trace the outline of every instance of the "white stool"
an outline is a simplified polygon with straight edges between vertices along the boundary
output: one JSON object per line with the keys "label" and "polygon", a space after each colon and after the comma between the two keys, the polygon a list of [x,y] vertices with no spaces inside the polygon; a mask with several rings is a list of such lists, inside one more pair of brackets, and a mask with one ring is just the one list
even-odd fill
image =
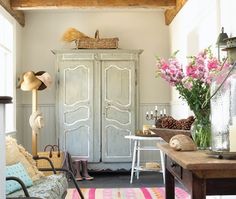
{"label": "white stool", "polygon": [[[140,151],[154,151],[156,150],[160,152],[161,162],[161,166],[162,170],[161,171],[163,174],[163,180],[165,184],[165,170],[164,159],[164,155],[162,151],[158,148],[153,146],[151,147],[145,146],[147,147],[141,147],[140,142],[143,141],[152,141],[163,142],[163,139],[160,137],[148,137],[131,135],[129,136],[125,136],[125,138],[133,140],[134,142],[133,158],[132,163],[131,175],[130,184],[132,184],[133,180],[133,175],[135,171],[136,173],[137,179],[139,179],[139,172],[142,171],[153,171],[155,170],[151,170],[140,167]],[[136,155],[137,153],[137,157],[136,159]]]}

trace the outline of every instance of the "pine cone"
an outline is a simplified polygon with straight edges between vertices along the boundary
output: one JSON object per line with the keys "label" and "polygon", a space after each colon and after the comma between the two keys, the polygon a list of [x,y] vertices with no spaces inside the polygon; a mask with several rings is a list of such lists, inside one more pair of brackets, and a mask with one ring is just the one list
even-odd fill
{"label": "pine cone", "polygon": [[168,116],[164,118],[161,123],[162,128],[176,129],[176,121],[173,117],[169,116]]}
{"label": "pine cone", "polygon": [[186,119],[179,120],[179,122],[180,122],[182,127],[180,128],[183,130],[190,130],[191,128],[191,126],[194,121],[195,120],[193,116],[191,116]]}
{"label": "pine cone", "polygon": [[183,125],[183,123],[180,119],[179,121],[176,121],[176,129],[177,129],[181,130]]}
{"label": "pine cone", "polygon": [[191,128],[191,126],[195,119],[193,116],[191,116],[186,119],[176,120],[172,117],[170,116],[165,116],[167,117],[163,117],[158,120],[157,119],[156,127],[159,128],[177,129],[182,130],[190,130]]}
{"label": "pine cone", "polygon": [[171,129],[178,129],[178,125],[177,122],[179,121],[175,120],[174,119],[173,126],[172,124]]}
{"label": "pine cone", "polygon": [[160,118],[156,121],[155,125],[157,129],[158,128],[163,128],[162,125],[163,118],[164,119],[168,116],[164,116]]}

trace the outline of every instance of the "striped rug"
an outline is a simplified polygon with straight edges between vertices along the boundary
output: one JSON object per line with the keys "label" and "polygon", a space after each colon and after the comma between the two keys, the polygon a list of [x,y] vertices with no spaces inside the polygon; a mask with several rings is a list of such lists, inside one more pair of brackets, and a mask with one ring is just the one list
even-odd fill
{"label": "striped rug", "polygon": [[[85,199],[165,199],[165,188],[161,187],[159,188],[149,188],[143,187],[141,188],[108,188],[104,189],[98,188],[93,188],[81,189],[84,195]],[[188,194],[182,189],[177,187],[176,189],[175,187],[175,195],[176,193],[175,199],[188,199],[190,198]],[[78,195],[77,191],[74,189],[68,189],[67,191],[68,193],[66,197],[66,199],[77,199],[81,198]]]}

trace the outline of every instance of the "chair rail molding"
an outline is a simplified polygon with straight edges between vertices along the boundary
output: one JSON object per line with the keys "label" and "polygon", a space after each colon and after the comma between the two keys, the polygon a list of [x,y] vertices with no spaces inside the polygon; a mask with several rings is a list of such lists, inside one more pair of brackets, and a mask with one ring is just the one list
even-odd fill
{"label": "chair rail molding", "polygon": [[[44,120],[45,126],[42,128],[38,138],[38,145],[39,151],[43,149],[46,144],[56,144],[57,140],[56,123],[56,113],[55,115],[56,108],[55,104],[39,104],[39,109],[42,113]],[[29,119],[31,112],[32,104],[17,104],[17,138],[21,143],[27,150],[31,150],[31,129],[29,123]],[[146,112],[154,111],[157,105],[158,111],[166,109],[167,114],[170,114],[171,106],[170,108],[170,103],[139,103],[139,129],[142,129],[143,124],[154,124],[154,121],[147,121],[145,117]],[[160,157],[153,152],[144,152],[145,154],[141,157],[141,162],[150,161],[157,160],[155,161],[160,161]],[[157,142],[150,143],[149,141],[148,145],[155,145]]]}
{"label": "chair rail molding", "polygon": [[139,120],[139,129],[143,129],[142,128],[144,124],[154,125],[154,120],[146,120],[146,112],[148,112],[153,111],[154,113],[155,107],[156,105],[157,107],[158,112],[160,115],[160,111],[166,109],[167,116],[168,115],[170,115],[170,109],[171,111],[170,103],[140,103]]}
{"label": "chair rail molding", "polygon": [[[139,129],[142,130],[144,124],[154,125],[154,120],[146,120],[146,112],[154,111],[155,110],[155,106],[157,106],[157,109],[160,114],[160,110],[162,110],[162,112],[165,108],[166,110],[167,115],[171,115],[170,112],[171,108],[170,107],[170,103],[162,103],[156,102],[158,103],[140,103],[139,120]],[[161,158],[159,154],[154,151],[142,151],[143,155],[140,158],[141,163],[153,161],[158,161],[156,162],[161,163]],[[143,144],[149,146],[156,146],[156,141],[143,141]]]}
{"label": "chair rail molding", "polygon": [[[56,104],[39,104],[38,106],[40,113],[41,111],[43,116],[44,122],[44,126],[40,131],[38,137],[38,151],[42,151],[45,145],[50,144],[57,144],[56,127],[55,105]],[[27,150],[31,152],[31,138],[32,130],[29,124],[29,118],[32,112],[32,104],[17,104],[17,132],[16,136],[19,141]]]}

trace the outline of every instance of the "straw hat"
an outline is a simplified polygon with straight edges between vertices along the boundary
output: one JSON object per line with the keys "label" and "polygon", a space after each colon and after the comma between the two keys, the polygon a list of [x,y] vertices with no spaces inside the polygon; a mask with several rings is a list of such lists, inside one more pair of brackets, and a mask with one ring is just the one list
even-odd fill
{"label": "straw hat", "polygon": [[40,131],[38,130],[44,127],[43,116],[42,118],[42,113],[38,111],[35,112],[31,114],[29,119],[29,123],[33,131],[35,131],[37,133]]}
{"label": "straw hat", "polygon": [[52,79],[50,75],[46,72],[44,71],[40,71],[36,73],[33,72],[33,71],[30,71],[23,73],[19,82],[17,88],[20,88],[25,91],[31,91],[34,89],[39,90],[43,90],[50,86],[52,83]]}
{"label": "straw hat", "polygon": [[46,88],[51,86],[52,82],[52,78],[51,78],[50,74],[44,71],[40,71],[36,73],[35,74],[36,78],[38,78],[42,83],[38,89],[38,90],[42,90],[46,89]]}
{"label": "straw hat", "polygon": [[33,71],[29,71],[24,73],[23,74],[20,81],[19,82],[18,87],[22,89],[24,91],[30,91],[34,89],[38,89],[41,86],[42,82],[37,78],[36,77]]}

